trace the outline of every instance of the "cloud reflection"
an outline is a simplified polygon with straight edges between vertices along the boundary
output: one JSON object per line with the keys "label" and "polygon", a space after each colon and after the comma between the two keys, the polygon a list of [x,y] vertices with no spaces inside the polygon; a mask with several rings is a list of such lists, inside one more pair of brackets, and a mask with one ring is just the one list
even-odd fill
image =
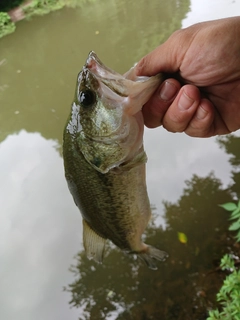
{"label": "cloud reflection", "polygon": [[229,155],[224,152],[216,142],[216,137],[206,139],[192,138],[182,134],[172,134],[161,128],[153,129],[145,129],[144,142],[146,151],[148,156],[147,169],[147,183],[149,196],[151,204],[156,206],[158,217],[156,222],[164,225],[164,221],[160,216],[163,212],[163,201],[176,201],[182,192],[185,185],[185,181],[191,178],[194,173],[201,177],[207,176],[210,172],[214,172],[216,176],[220,179],[225,187],[231,182],[230,174],[231,170],[231,166],[229,162]]}
{"label": "cloud reflection", "polygon": [[71,313],[75,314],[75,310],[69,310],[67,293],[62,293],[62,286],[71,279],[68,269],[73,257],[81,246],[81,218],[77,211],[68,191],[64,177],[62,159],[56,149],[59,145],[53,140],[46,140],[38,133],[28,133],[23,130],[17,134],[9,135],[0,145],[0,185],[1,190],[0,197],[1,216],[0,231],[0,268],[1,288],[0,292],[1,310],[1,318],[6,320],[15,319],[50,319],[66,319]]}
{"label": "cloud reflection", "polygon": [[225,18],[234,16],[238,16],[240,11],[240,2],[237,0],[201,0],[203,1],[195,0],[191,0],[191,9],[187,15],[187,16],[182,22],[182,27],[184,28],[196,23],[199,22],[217,19]]}

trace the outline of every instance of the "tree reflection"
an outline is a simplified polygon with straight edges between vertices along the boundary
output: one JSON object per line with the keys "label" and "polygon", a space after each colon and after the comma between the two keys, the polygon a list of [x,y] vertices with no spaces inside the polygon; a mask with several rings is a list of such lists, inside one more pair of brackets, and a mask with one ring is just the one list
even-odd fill
{"label": "tree reflection", "polygon": [[225,149],[226,153],[230,155],[230,159],[229,161],[231,164],[233,169],[232,170],[232,177],[233,183],[230,188],[233,193],[233,196],[238,197],[236,198],[240,199],[240,156],[239,148],[240,142],[240,137],[239,137],[232,135],[226,135],[228,136],[220,137],[218,139],[219,146]]}
{"label": "tree reflection", "polygon": [[[88,260],[82,252],[78,254],[75,266],[71,269],[75,274],[76,280],[65,289],[71,291],[72,295],[71,305],[83,308],[86,314],[80,315],[80,319],[107,319],[112,313],[116,312],[114,319],[124,320],[137,319],[192,319],[206,319],[208,308],[214,307],[215,296],[221,284],[224,275],[214,270],[223,254],[233,249],[234,241],[233,236],[228,231],[228,214],[217,204],[232,201],[230,189],[224,190],[220,181],[211,172],[209,176],[202,178],[195,175],[188,181],[181,197],[176,203],[165,203],[165,216],[167,223],[166,231],[152,224],[148,229],[146,242],[167,251],[170,256],[166,262],[158,263],[158,270],[154,272],[150,270],[138,260],[134,260],[133,257],[127,256],[115,248],[110,248],[104,261],[103,265],[97,265],[93,262]],[[187,234],[188,241],[185,245],[179,242],[177,236],[178,231]]]}
{"label": "tree reflection", "polygon": [[[15,33],[8,37],[1,38],[1,50],[0,61],[6,61],[1,67],[0,89],[1,113],[1,122],[0,141],[4,140],[8,134],[19,132],[22,128],[29,132],[39,132],[47,139],[62,141],[62,131],[68,116],[75,89],[75,84],[77,75],[84,63],[90,50],[95,50],[104,63],[118,72],[125,72],[144,55],[155,48],[177,29],[181,28],[181,21],[185,18],[190,6],[190,0],[151,1],[151,5],[145,1],[107,0],[98,1],[94,0],[79,1],[74,0],[69,0],[68,5],[73,5],[78,3],[81,7],[73,9],[66,8],[51,14],[39,17],[34,17],[30,22],[25,20],[20,23],[21,28],[17,28]],[[65,33],[64,25],[68,25],[68,34]],[[17,45],[21,38],[21,46]]]}

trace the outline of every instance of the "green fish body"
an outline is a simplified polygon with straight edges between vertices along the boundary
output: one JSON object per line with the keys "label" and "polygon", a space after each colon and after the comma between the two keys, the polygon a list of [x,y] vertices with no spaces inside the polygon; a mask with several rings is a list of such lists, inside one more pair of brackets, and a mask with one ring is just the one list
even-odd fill
{"label": "green fish body", "polygon": [[154,259],[163,260],[167,257],[166,253],[142,242],[141,238],[151,216],[150,205],[146,188],[145,167],[147,159],[143,146],[143,119],[141,108],[146,102],[161,82],[161,76],[136,78],[133,69],[123,76],[106,67],[98,58],[94,52],[90,52],[86,63],[78,76],[75,96],[70,115],[64,131],[63,154],[66,180],[73,198],[83,217],[83,242],[87,257],[98,262],[102,262],[106,238],[110,240],[121,249],[127,252],[136,254],[144,260],[150,268],[155,269]]}

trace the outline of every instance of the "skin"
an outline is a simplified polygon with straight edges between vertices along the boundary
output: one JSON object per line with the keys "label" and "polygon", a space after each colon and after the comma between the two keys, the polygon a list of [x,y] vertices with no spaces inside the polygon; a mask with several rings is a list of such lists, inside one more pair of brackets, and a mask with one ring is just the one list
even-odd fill
{"label": "skin", "polygon": [[191,137],[207,137],[226,134],[240,129],[240,17],[234,17],[196,24],[173,33],[166,42],[141,59],[135,68],[136,76],[152,76],[161,72],[169,75],[143,107],[144,124],[151,129],[161,125],[171,132],[184,132]]}

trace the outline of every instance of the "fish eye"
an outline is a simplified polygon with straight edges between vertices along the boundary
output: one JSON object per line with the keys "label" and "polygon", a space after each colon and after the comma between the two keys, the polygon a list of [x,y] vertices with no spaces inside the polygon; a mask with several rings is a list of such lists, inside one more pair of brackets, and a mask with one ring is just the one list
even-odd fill
{"label": "fish eye", "polygon": [[81,106],[85,108],[87,107],[91,107],[95,102],[96,101],[96,97],[94,92],[90,90],[83,90],[85,91],[80,91],[79,94],[79,101]]}

